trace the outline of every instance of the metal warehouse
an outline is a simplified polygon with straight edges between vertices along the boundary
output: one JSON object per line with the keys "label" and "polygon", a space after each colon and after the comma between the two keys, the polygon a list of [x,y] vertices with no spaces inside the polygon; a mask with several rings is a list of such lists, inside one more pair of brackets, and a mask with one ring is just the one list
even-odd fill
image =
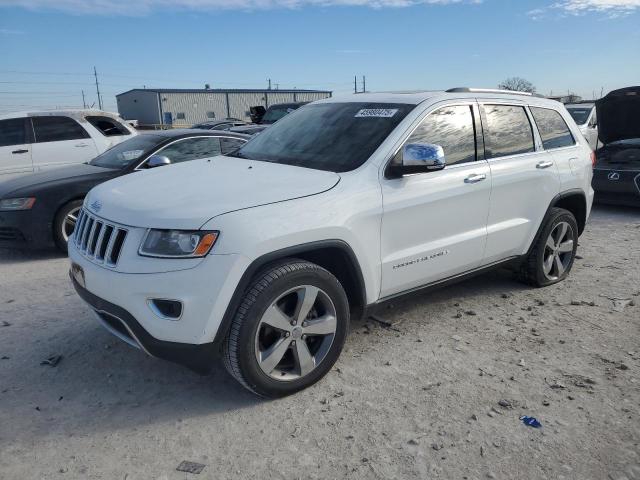
{"label": "metal warehouse", "polygon": [[292,102],[309,102],[331,97],[332,91],[308,90],[230,89],[133,89],[126,92],[116,95],[119,114],[126,120],[137,120],[140,125],[178,125],[185,126],[214,119],[233,118],[249,120],[249,107],[262,105],[268,107],[274,104]]}

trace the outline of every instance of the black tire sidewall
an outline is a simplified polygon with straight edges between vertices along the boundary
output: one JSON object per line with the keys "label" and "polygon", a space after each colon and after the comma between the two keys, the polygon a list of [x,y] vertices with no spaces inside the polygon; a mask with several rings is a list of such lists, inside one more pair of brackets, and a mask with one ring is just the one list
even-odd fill
{"label": "black tire sidewall", "polygon": [[[349,317],[348,301],[342,286],[332,274],[322,268],[314,266],[316,268],[307,268],[294,271],[278,278],[270,283],[257,297],[246,312],[239,332],[237,357],[238,363],[244,379],[253,390],[263,395],[271,397],[280,397],[297,392],[315,383],[328,373],[337,360],[341,352],[348,333]],[[255,337],[262,315],[275,299],[284,292],[301,285],[310,285],[318,287],[328,294],[332,301],[336,310],[337,322],[336,332],[330,350],[320,365],[305,377],[291,381],[278,381],[265,374],[259,366],[255,354]]]}
{"label": "black tire sidewall", "polygon": [[[536,246],[537,252],[536,273],[537,281],[540,286],[548,286],[562,281],[567,277],[571,270],[574,262],[578,244],[578,228],[576,220],[572,213],[563,209],[554,209],[546,223]],[[544,273],[543,267],[546,242],[550,234],[559,222],[565,222],[569,224],[573,234],[573,248],[570,261],[564,273],[558,279],[552,280],[548,279]]]}
{"label": "black tire sidewall", "polygon": [[62,206],[56,213],[52,226],[53,234],[53,238],[57,248],[63,252],[67,253],[67,244],[62,235],[62,228],[64,220],[70,211],[74,209],[82,206],[84,200],[80,199],[71,201]]}

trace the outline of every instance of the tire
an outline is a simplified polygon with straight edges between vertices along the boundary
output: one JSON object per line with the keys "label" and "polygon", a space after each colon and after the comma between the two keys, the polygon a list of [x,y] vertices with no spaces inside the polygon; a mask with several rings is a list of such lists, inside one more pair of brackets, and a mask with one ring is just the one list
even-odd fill
{"label": "tire", "polygon": [[72,201],[62,206],[55,215],[52,227],[54,241],[58,249],[64,253],[67,253],[67,243],[68,237],[72,231],[68,222],[67,221],[67,216],[75,214],[76,219],[84,201],[81,199]]}
{"label": "tire", "polygon": [[[519,275],[521,281],[535,287],[544,287],[562,281],[568,276],[574,261],[578,243],[578,229],[576,220],[573,214],[565,209],[557,208],[552,208],[544,221],[544,225],[529,253],[520,268]],[[566,232],[560,239],[559,237],[565,228]]]}
{"label": "tire", "polygon": [[[349,322],[349,307],[346,293],[337,278],[320,266],[303,260],[289,259],[265,269],[252,280],[236,312],[223,345],[222,353],[225,365],[230,374],[247,389],[260,396],[274,398],[286,396],[311,386],[328,373],[340,355],[347,335]],[[310,306],[305,305],[304,299],[314,299]]]}

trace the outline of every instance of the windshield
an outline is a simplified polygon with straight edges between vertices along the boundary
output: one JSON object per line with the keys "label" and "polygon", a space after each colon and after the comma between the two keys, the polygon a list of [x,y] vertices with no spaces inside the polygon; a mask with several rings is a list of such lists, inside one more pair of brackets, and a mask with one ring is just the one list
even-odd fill
{"label": "windshield", "polygon": [[275,107],[273,106],[268,108],[260,123],[274,123],[282,118],[288,114],[296,110],[299,106],[287,106]]}
{"label": "windshield", "polygon": [[327,171],[342,172],[350,171],[362,165],[373,153],[407,114],[413,109],[414,105],[398,104],[347,103],[319,103],[303,107],[290,114],[252,139],[234,155],[243,158],[279,163]]}
{"label": "windshield", "polygon": [[119,169],[127,167],[131,163],[140,159],[152,150],[159,144],[167,139],[166,137],[150,134],[142,134],[116,145],[90,161],[89,164],[100,167],[114,169]]}
{"label": "windshield", "polygon": [[587,123],[588,119],[593,107],[587,107],[589,108],[581,107],[570,107],[566,109],[573,118],[577,125],[583,125]]}

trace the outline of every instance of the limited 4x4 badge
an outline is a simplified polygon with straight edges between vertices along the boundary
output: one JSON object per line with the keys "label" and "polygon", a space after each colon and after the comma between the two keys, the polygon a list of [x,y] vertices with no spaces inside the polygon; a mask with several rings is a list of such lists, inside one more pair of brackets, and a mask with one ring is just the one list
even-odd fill
{"label": "limited 4x4 badge", "polygon": [[393,270],[413,265],[434,259],[440,257],[445,256],[451,252],[448,250],[445,250],[425,256],[412,260],[395,265],[392,268]]}

